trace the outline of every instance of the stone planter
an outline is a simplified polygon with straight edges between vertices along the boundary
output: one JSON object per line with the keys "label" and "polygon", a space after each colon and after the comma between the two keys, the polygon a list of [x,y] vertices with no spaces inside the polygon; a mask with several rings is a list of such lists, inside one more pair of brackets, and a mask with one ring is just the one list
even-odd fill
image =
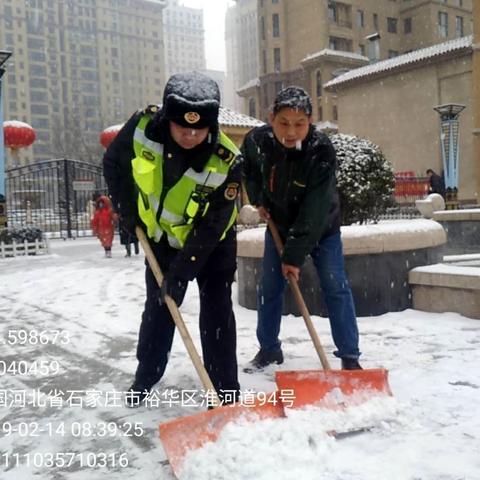
{"label": "stone planter", "polygon": [[[414,267],[436,263],[441,260],[441,249],[446,240],[446,235],[441,225],[433,220],[420,219],[404,221],[386,221],[375,225],[353,226],[342,227],[342,239],[344,247],[346,269],[351,285],[358,316],[378,315],[392,311],[399,311],[412,307],[412,298],[408,280],[408,272]],[[252,228],[238,233],[238,296],[240,305],[250,309],[256,309],[257,286],[262,274],[261,258],[263,254],[263,242],[265,227]],[[310,257],[302,269],[300,285],[310,312],[315,315],[327,316],[326,308],[323,301],[317,275]],[[286,289],[283,314],[299,314],[290,291]]]}

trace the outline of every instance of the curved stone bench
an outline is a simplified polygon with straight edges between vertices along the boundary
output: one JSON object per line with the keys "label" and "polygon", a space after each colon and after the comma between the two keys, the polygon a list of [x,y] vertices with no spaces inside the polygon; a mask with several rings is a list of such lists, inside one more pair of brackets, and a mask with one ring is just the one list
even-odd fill
{"label": "curved stone bench", "polygon": [[[438,263],[441,259],[441,249],[446,240],[446,234],[441,225],[433,220],[417,219],[404,221],[387,221],[372,225],[352,226],[342,227],[342,238],[344,249],[346,268],[354,297],[357,315],[362,316],[378,315],[392,311],[399,311],[412,307],[412,297],[408,282],[408,273],[413,267]],[[240,305],[250,309],[257,309],[257,287],[262,274],[262,260],[265,227],[259,227],[238,232],[238,295]],[[317,274],[309,257],[302,269],[300,285],[310,312],[315,315],[328,316],[322,297]],[[287,288],[284,300],[284,314],[299,314],[292,295]]]}

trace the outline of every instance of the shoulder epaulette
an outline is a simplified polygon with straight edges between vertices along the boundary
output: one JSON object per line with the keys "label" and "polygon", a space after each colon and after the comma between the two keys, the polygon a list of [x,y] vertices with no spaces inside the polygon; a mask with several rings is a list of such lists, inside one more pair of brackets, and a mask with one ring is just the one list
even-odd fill
{"label": "shoulder epaulette", "polygon": [[229,165],[232,163],[236,156],[236,153],[235,153],[223,145],[222,144],[218,144],[216,148],[215,154],[220,158],[226,163]]}
{"label": "shoulder epaulette", "polygon": [[157,105],[151,104],[153,105],[148,105],[143,111],[142,109],[142,114],[151,114],[153,115],[157,113],[159,109],[159,106]]}

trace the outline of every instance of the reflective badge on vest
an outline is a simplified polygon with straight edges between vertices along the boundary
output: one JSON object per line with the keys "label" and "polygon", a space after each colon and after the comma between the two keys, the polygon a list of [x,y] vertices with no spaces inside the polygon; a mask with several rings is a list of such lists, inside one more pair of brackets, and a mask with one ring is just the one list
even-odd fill
{"label": "reflective badge on vest", "polygon": [[155,160],[155,156],[149,151],[145,150],[142,150],[142,156],[146,159],[150,161],[154,161]]}
{"label": "reflective badge on vest", "polygon": [[225,198],[230,201],[235,199],[237,197],[239,185],[238,183],[229,183],[226,188],[224,194]]}

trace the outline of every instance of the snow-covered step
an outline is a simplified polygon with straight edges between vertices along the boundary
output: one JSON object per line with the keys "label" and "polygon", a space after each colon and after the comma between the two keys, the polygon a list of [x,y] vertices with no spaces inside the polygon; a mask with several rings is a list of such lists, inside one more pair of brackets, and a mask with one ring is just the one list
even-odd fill
{"label": "snow-covered step", "polygon": [[412,289],[413,301],[413,308],[424,311],[441,313],[446,312],[457,312],[467,317],[480,319],[480,267],[468,266],[461,266],[449,264],[437,264],[413,268],[409,273],[409,283]]}
{"label": "snow-covered step", "polygon": [[446,231],[447,238],[447,242],[444,248],[444,254],[452,255],[459,254],[476,254],[480,253],[480,208],[467,209],[436,211],[433,214],[433,220],[439,222]]}

